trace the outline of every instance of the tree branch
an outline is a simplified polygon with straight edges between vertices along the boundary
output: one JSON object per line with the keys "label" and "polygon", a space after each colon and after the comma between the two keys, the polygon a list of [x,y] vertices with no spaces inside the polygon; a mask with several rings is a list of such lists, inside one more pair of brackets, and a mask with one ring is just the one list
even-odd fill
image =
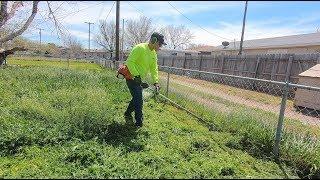
{"label": "tree branch", "polygon": [[[10,34],[2,38],[0,38],[0,44],[13,39],[14,38],[22,34],[29,26],[33,20],[37,12],[37,9],[39,1],[33,1],[33,6],[32,13],[29,17],[25,24],[24,24],[22,28],[17,31]],[[1,3],[1,7],[2,9],[2,5]]]}
{"label": "tree branch", "polygon": [[22,6],[22,1],[17,1],[16,3],[15,1],[11,8],[9,14],[8,12],[7,20],[11,19],[14,15],[17,9],[21,6]]}
{"label": "tree branch", "polygon": [[5,23],[7,20],[7,15],[8,17],[7,10],[7,5],[8,1],[1,1],[0,17],[0,27],[2,27]]}
{"label": "tree branch", "polygon": [[52,18],[55,25],[55,27],[57,31],[57,35],[59,38],[59,31],[60,33],[62,38],[64,35],[64,34],[62,30],[59,25],[59,22],[58,22],[56,17],[55,16],[53,11],[52,10],[50,5],[48,1],[47,0],[47,4],[49,11],[49,15],[48,15],[50,19],[50,13],[52,16]]}

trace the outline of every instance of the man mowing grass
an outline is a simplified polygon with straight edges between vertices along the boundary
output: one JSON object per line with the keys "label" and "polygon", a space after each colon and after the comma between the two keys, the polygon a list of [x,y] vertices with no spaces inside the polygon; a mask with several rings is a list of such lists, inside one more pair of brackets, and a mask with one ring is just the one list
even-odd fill
{"label": "man mowing grass", "polygon": [[140,43],[133,47],[128,58],[125,63],[123,70],[124,73],[120,73],[125,76],[127,85],[132,96],[132,100],[130,102],[124,115],[126,120],[132,121],[133,117],[132,116],[132,112],[135,111],[135,123],[136,127],[143,127],[143,115],[142,111],[143,105],[143,100],[142,89],[148,87],[148,85],[142,82],[141,78],[145,78],[149,70],[152,78],[152,82],[156,89],[159,89],[159,85],[157,58],[157,53],[162,45],[167,45],[164,41],[164,36],[156,32],[152,34],[150,39],[148,43]]}

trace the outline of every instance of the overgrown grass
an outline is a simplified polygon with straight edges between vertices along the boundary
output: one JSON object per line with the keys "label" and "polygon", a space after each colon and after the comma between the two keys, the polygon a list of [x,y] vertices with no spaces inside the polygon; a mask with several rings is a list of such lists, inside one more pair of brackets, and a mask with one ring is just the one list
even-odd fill
{"label": "overgrown grass", "polygon": [[[188,109],[204,118],[207,121],[215,125],[217,130],[223,132],[229,132],[238,137],[237,141],[231,142],[228,145],[237,149],[241,149],[248,152],[256,157],[267,159],[273,159],[273,148],[275,136],[276,124],[279,115],[273,113],[237,104],[206,93],[202,93],[200,92],[181,85],[175,84],[171,82],[169,87],[180,90],[169,93],[169,97]],[[282,161],[295,168],[300,177],[319,178],[320,176],[320,151],[319,147],[320,143],[318,139],[314,139],[314,136],[318,138],[320,133],[318,128],[305,125],[295,120],[285,118],[285,129],[282,137],[280,155]],[[196,93],[200,97],[205,98],[209,101],[217,102],[227,107],[229,111],[225,112],[199,103],[199,101],[190,99],[192,93]],[[188,89],[188,93],[182,93],[181,90],[185,90]]]}
{"label": "overgrown grass", "polygon": [[[42,67],[26,66],[21,67],[13,66],[0,70],[0,86],[1,90],[0,99],[0,178],[287,178],[276,163],[267,159],[257,159],[237,147],[238,136],[228,132],[211,131],[186,113],[171,106],[152,99],[145,102],[144,107],[145,124],[143,128],[136,129],[125,122],[122,116],[127,104],[131,97],[124,82],[114,78],[114,72],[102,69],[96,65],[87,64],[90,70],[76,68],[84,64],[75,64],[76,67],[68,69],[59,64],[52,66],[43,62],[37,61]],[[285,166],[284,168],[289,177],[296,177],[295,173]],[[17,62],[8,60],[9,65]],[[32,64],[36,62],[27,61]]]}
{"label": "overgrown grass", "polygon": [[64,59],[52,58],[48,59],[44,57],[8,57],[8,63],[14,65],[23,66],[27,66],[48,67],[67,68],[82,70],[102,70],[97,65],[93,63],[89,63],[89,61],[79,60],[70,59],[68,64],[68,59]]}
{"label": "overgrown grass", "polygon": [[[229,100],[223,98],[216,95],[211,94],[207,92],[204,92],[197,88],[191,88],[188,86],[179,84],[171,81],[170,84],[170,91],[175,92],[180,92],[181,95],[188,99],[193,96],[199,97],[204,99],[210,102],[214,102],[216,107],[221,107],[215,109],[223,113],[235,111],[246,113],[268,126],[271,127],[276,127],[278,121],[279,115],[279,107],[273,106],[278,108],[272,109],[266,109],[264,110],[257,108],[250,107],[243,104],[239,104]],[[320,130],[317,126],[313,125],[303,124],[300,120],[291,118],[285,118],[284,125],[285,131],[292,133],[301,138],[306,136],[307,134],[314,138],[320,138]],[[163,80],[162,83],[166,83]],[[269,94],[265,97],[270,96]],[[188,89],[188,91],[184,90]],[[252,101],[251,99],[248,100]],[[232,88],[234,87],[229,87]]]}
{"label": "overgrown grass", "polygon": [[[269,105],[278,105],[281,101],[281,97],[279,97],[264,93],[238,88],[214,82],[210,82],[202,80],[197,80],[198,85],[200,85],[203,87],[207,88],[211,88],[217,91],[220,91],[226,93],[226,94],[235,96],[250,100]],[[291,100],[287,100],[287,108],[292,108],[293,106],[293,101]],[[166,74],[168,73],[162,72],[161,71],[160,75],[162,79],[166,79]],[[171,74],[171,79],[178,79],[179,76]]]}

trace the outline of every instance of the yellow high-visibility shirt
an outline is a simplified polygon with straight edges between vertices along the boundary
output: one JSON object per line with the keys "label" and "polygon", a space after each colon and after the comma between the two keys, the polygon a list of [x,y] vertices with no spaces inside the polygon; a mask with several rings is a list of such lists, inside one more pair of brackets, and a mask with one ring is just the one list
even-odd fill
{"label": "yellow high-visibility shirt", "polygon": [[150,70],[152,80],[153,82],[151,83],[158,83],[158,78],[159,80],[158,73],[157,54],[155,50],[151,51],[149,47],[148,48],[148,43],[140,43],[133,47],[133,48],[130,53],[130,54],[125,63],[126,64],[128,68],[130,73],[134,76],[138,76],[139,74],[141,78],[145,78],[147,74]]}

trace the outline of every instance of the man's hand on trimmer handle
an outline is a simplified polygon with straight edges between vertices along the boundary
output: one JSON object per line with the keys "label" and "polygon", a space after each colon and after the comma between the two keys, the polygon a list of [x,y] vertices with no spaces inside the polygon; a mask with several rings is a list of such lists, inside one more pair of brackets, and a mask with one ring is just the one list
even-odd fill
{"label": "man's hand on trimmer handle", "polygon": [[141,77],[139,76],[135,76],[133,79],[133,80],[137,85],[141,85],[142,84]]}
{"label": "man's hand on trimmer handle", "polygon": [[142,82],[141,85],[142,88],[145,89],[149,87],[148,83]]}
{"label": "man's hand on trimmer handle", "polygon": [[160,89],[160,85],[158,83],[154,83],[155,89],[155,93],[158,94],[159,94]]}

